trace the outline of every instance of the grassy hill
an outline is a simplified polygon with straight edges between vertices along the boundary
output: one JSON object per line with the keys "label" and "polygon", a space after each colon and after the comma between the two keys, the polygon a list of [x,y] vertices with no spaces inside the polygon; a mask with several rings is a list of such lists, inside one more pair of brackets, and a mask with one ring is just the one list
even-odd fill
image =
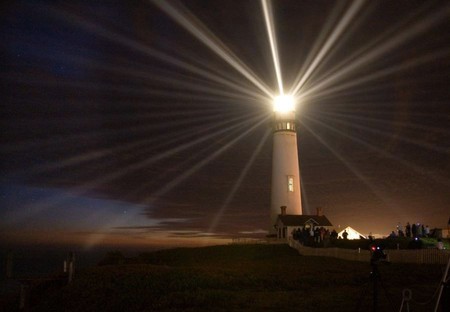
{"label": "grassy hill", "polygon": [[[302,311],[370,311],[372,303],[372,287],[370,283],[369,274],[371,269],[369,264],[340,260],[332,258],[302,256],[286,245],[228,245],[199,248],[181,248],[142,254],[136,258],[126,259],[118,253],[110,253],[103,262],[112,264],[93,267],[77,273],[72,284],[61,287],[49,287],[43,291],[35,301],[33,311]],[[379,311],[399,311],[402,290],[409,287],[413,292],[413,298],[418,301],[425,301],[431,298],[441,278],[444,267],[438,266],[395,264],[379,265],[383,286],[379,291]],[[430,304],[423,306],[411,304],[415,311],[428,311],[433,310],[435,299]]]}

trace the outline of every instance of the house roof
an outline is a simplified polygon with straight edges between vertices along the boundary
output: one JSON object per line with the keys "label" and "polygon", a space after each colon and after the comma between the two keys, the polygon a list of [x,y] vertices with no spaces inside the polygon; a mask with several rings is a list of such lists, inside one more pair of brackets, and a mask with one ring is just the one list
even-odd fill
{"label": "house roof", "polygon": [[338,233],[338,237],[342,237],[343,232],[345,231],[349,234],[349,238],[350,236],[353,237],[354,239],[359,238],[361,237],[365,238],[367,237],[363,235],[359,232],[352,228],[353,227],[348,226],[343,230]]}
{"label": "house roof", "polygon": [[315,223],[319,226],[332,226],[331,222],[328,220],[326,216],[308,215],[278,215],[278,220],[282,222],[284,226],[302,226],[306,224],[311,222]]}

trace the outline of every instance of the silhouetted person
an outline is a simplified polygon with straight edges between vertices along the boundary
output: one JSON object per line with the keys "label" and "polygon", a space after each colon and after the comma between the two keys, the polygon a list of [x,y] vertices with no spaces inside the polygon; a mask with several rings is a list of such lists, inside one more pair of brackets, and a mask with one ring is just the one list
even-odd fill
{"label": "silhouetted person", "polygon": [[424,231],[424,233],[425,237],[429,237],[430,235],[430,230],[428,225],[426,225]]}
{"label": "silhouetted person", "polygon": [[417,224],[416,229],[417,233],[417,237],[422,237],[422,232],[423,234],[422,229],[422,225],[418,223]]}
{"label": "silhouetted person", "polygon": [[408,221],[405,229],[406,233],[406,237],[411,237],[411,226],[409,222]]}
{"label": "silhouetted person", "polygon": [[320,243],[320,230],[317,226],[314,231],[314,240],[316,243]]}
{"label": "silhouetted person", "polygon": [[399,221],[397,225],[397,230],[398,236],[400,236],[400,232],[403,232],[403,227],[401,223]]}
{"label": "silhouetted person", "polygon": [[343,239],[346,240],[347,240],[348,234],[345,229],[344,232],[342,234]]}
{"label": "silhouetted person", "polygon": [[323,241],[324,243],[324,247],[328,247],[330,239],[330,233],[328,229],[326,229],[324,235]]}
{"label": "silhouetted person", "polygon": [[334,228],[330,234],[331,241],[332,240],[336,240],[338,236],[338,234]]}

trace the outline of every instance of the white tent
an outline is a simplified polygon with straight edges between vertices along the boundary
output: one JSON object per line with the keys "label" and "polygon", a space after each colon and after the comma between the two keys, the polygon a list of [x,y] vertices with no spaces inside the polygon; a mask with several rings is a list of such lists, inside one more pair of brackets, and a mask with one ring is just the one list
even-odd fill
{"label": "white tent", "polygon": [[359,239],[361,237],[366,238],[366,236],[365,236],[349,226],[345,228],[345,229],[338,233],[338,237],[340,238],[344,238],[343,237],[342,235],[345,230],[348,234],[347,239],[351,240],[355,239]]}

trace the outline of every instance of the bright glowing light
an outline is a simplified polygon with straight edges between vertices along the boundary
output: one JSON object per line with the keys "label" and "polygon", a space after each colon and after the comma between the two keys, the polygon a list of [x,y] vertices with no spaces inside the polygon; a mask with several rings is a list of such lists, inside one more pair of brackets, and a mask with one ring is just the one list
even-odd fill
{"label": "bright glowing light", "polygon": [[293,96],[289,95],[279,95],[274,98],[274,102],[273,103],[274,107],[274,111],[279,112],[290,112],[295,111],[295,101]]}

